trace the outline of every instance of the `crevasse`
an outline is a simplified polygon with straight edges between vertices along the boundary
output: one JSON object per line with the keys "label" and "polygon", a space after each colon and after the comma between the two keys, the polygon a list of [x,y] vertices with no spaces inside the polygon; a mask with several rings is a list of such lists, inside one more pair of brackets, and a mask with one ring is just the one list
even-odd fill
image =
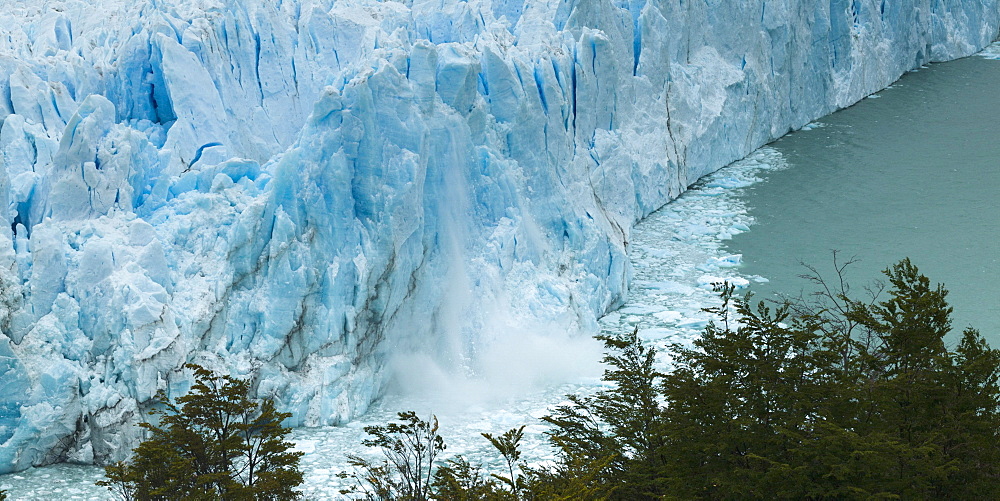
{"label": "crevasse", "polygon": [[390,354],[424,350],[446,363],[475,371],[477,348],[521,324],[552,331],[593,333],[596,318],[619,304],[629,282],[628,245],[632,224],[682,192],[691,182],[789,131],[878,90],[921,63],[969,55],[997,37],[999,0],[802,1],[674,0],[414,0],[410,1],[122,0],[16,2],[0,1],[0,217],[6,221],[0,240],[0,474],[56,461],[104,462],[122,458],[138,441],[135,427],[157,391],[184,392],[191,380],[181,366],[188,360],[255,380],[257,394],[273,396],[297,425],[339,424],[363,412],[384,386]]}

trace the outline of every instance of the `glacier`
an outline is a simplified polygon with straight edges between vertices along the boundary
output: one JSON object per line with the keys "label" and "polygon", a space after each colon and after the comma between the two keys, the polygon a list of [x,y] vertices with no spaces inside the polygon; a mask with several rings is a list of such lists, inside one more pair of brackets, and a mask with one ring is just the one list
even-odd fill
{"label": "glacier", "polygon": [[336,0],[43,0],[0,0],[0,215],[6,222],[0,238],[0,474],[55,462],[104,463],[122,458],[140,439],[136,427],[159,389],[177,395],[190,385],[186,361],[253,379],[257,395],[273,397],[297,427],[344,423],[362,413],[389,382],[393,356],[419,352],[460,370],[476,372],[477,354],[525,325],[540,333],[595,332],[596,318],[620,305],[630,282],[630,228],[700,178],[792,130],[883,88],[912,68],[973,53],[997,38],[1000,0],[833,0],[829,2],[713,0]]}

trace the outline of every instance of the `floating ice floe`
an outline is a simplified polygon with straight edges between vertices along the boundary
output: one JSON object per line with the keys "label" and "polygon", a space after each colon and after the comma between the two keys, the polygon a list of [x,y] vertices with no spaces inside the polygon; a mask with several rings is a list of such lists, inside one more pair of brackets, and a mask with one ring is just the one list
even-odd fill
{"label": "floating ice floe", "polygon": [[986,58],[991,59],[995,59],[1000,60],[1000,43],[993,43],[988,46],[978,53],[977,52],[977,56]]}
{"label": "floating ice floe", "polygon": [[691,295],[695,290],[689,285],[674,281],[659,281],[653,282],[637,280],[633,283],[638,287],[655,292],[669,293],[683,295]]}
{"label": "floating ice floe", "polygon": [[727,284],[734,286],[738,289],[749,287],[749,280],[742,277],[736,277],[732,276],[724,277],[709,275],[702,275],[698,280],[698,286],[703,289],[712,290],[718,285]]}

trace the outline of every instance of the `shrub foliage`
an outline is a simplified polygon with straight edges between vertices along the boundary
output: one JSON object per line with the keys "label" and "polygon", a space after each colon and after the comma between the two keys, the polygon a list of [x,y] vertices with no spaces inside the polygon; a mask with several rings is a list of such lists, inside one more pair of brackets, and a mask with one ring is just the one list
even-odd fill
{"label": "shrub foliage", "polygon": [[1000,352],[989,347],[977,330],[966,329],[954,350],[949,350],[944,337],[952,330],[945,288],[934,285],[907,259],[885,270],[889,286],[875,289],[865,300],[852,298],[840,279],[833,288],[817,275],[810,276],[821,287],[816,300],[788,301],[773,307],[736,295],[732,286],[721,284],[722,306],[707,309],[718,317],[691,346],[673,345],[669,352],[674,370],[656,375],[651,364],[639,363],[644,349],[635,334],[605,343],[617,357],[607,357],[614,368],[605,375],[618,386],[546,419],[555,426],[553,437],[570,457],[613,458],[601,477],[615,484],[614,498],[742,499],[783,498],[809,499],[898,498],[910,499],[991,497],[1000,491],[1000,425],[998,376],[1000,372]]}
{"label": "shrub foliage", "polygon": [[[944,338],[951,332],[950,309],[943,286],[934,286],[906,259],[883,271],[888,284],[868,288],[864,298],[853,297],[843,278],[844,266],[836,265],[837,280],[830,284],[814,272],[808,276],[818,287],[816,295],[769,306],[738,295],[730,284],[719,284],[722,305],[705,310],[717,316],[692,346],[672,345],[666,354],[670,372],[657,371],[657,352],[643,344],[635,331],[625,335],[601,337],[607,347],[605,380],[614,384],[588,397],[573,396],[546,418],[550,439],[560,458],[551,468],[531,468],[521,463],[517,446],[524,429],[514,429],[498,437],[486,435],[506,461],[507,470],[490,476],[461,457],[449,460],[431,475],[433,457],[417,464],[426,469],[424,496],[374,496],[367,499],[671,499],[988,499],[1000,492],[1000,351],[991,348],[975,329],[966,329],[951,349]],[[368,444],[393,449],[382,428]],[[375,477],[401,471],[387,464],[380,470],[367,467]],[[420,427],[391,429],[405,435]],[[415,425],[413,414],[399,415]]]}
{"label": "shrub foliage", "polygon": [[141,423],[151,436],[136,448],[131,459],[106,467],[106,481],[98,482],[125,500],[245,500],[291,500],[300,497],[295,488],[304,480],[297,464],[302,453],[290,451],[292,444],[283,439],[290,430],[280,424],[291,414],[278,412],[270,398],[259,401],[250,397],[250,382],[228,376],[220,376],[197,365],[185,366],[194,371],[195,383],[188,394],[180,397],[173,404],[162,391],[157,397],[162,406],[149,413],[158,418],[158,424]]}

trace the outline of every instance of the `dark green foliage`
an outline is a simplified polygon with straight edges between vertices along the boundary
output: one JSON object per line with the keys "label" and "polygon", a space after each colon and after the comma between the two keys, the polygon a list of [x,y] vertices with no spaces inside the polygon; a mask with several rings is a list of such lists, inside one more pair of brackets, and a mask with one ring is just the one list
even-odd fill
{"label": "dark green foliage", "polygon": [[159,424],[143,423],[143,427],[149,431],[150,437],[136,448],[131,460],[106,467],[107,481],[98,482],[125,500],[221,499],[232,500],[291,500],[299,497],[296,487],[301,484],[303,477],[297,466],[302,453],[289,451],[292,445],[283,439],[290,430],[280,424],[291,414],[277,412],[271,400],[257,401],[249,397],[250,387],[249,382],[226,376],[219,376],[197,365],[190,364],[186,367],[194,371],[195,383],[188,394],[171,403],[162,392],[158,397],[163,407],[150,412],[159,418]]}
{"label": "dark green foliage", "polygon": [[1000,416],[998,412],[1000,352],[989,347],[975,329],[966,330],[954,352],[947,349],[944,337],[951,329],[944,287],[934,286],[906,259],[885,271],[889,284],[884,290],[875,288],[867,301],[852,299],[843,280],[830,286],[816,274],[811,277],[820,286],[819,301],[798,300],[771,307],[735,295],[734,287],[720,283],[722,306],[706,309],[718,317],[689,348],[679,345],[671,347],[672,372],[660,375],[653,367],[654,351],[643,347],[636,334],[604,340],[610,352],[605,360],[611,367],[604,376],[616,386],[586,398],[576,397],[545,420],[554,426],[550,438],[563,454],[559,481],[575,475],[570,465],[605,463],[586,485],[603,487],[616,499],[730,499],[993,498],[1000,492]]}
{"label": "dark green foliage", "polygon": [[460,456],[448,461],[436,470],[432,487],[435,497],[439,499],[446,499],[454,501],[511,500],[518,499],[512,495],[506,496],[507,492],[500,489],[495,479],[484,473],[481,466],[471,464],[464,458]]}
{"label": "dark green foliage", "polygon": [[379,448],[384,458],[381,462],[373,461],[354,455],[347,456],[354,472],[341,472],[339,478],[354,479],[354,484],[339,492],[351,498],[378,501],[392,500],[421,501],[430,499],[504,501],[516,501],[524,499],[542,499],[524,495],[532,475],[520,461],[521,453],[519,449],[524,427],[509,430],[501,435],[482,434],[497,450],[505,461],[507,468],[506,474],[487,474],[481,466],[472,464],[460,456],[450,459],[443,464],[436,463],[437,455],[447,448],[438,432],[439,426],[436,417],[424,422],[413,411],[397,413],[399,422],[364,428],[371,438],[362,441],[365,446]]}
{"label": "dark green foliage", "polygon": [[[641,343],[637,331],[618,337],[599,337],[607,346],[605,379],[612,386],[591,396],[568,396],[570,402],[543,419],[552,427],[548,437],[560,454],[554,468],[531,468],[519,462],[523,427],[498,436],[485,434],[506,462],[507,472],[489,475],[459,456],[437,469],[425,493],[435,498],[460,500],[643,499],[991,499],[1000,497],[1000,355],[973,329],[966,329],[952,351],[944,341],[951,328],[946,289],[934,286],[906,259],[884,271],[889,284],[872,288],[864,300],[853,298],[843,276],[845,267],[834,260],[838,280],[829,284],[814,271],[808,277],[820,290],[813,296],[770,306],[736,295],[733,285],[718,284],[722,305],[705,310],[718,317],[691,346],[673,345],[668,353],[672,372],[657,372],[655,351]],[[413,413],[399,415],[410,424],[390,430],[378,426],[368,431],[377,438],[365,443],[395,452],[401,443],[412,449],[420,441],[400,442],[396,434],[427,437]],[[368,485],[396,485],[397,462],[374,465],[358,462],[368,470]],[[397,495],[402,489],[395,486],[367,499],[426,499]],[[421,481],[429,483],[433,457],[421,463],[427,470]]]}
{"label": "dark green foliage", "polygon": [[[571,470],[595,476],[592,486],[617,486],[616,495],[631,499],[641,499],[653,495],[658,479],[657,471],[662,465],[657,452],[662,445],[663,436],[659,429],[658,381],[664,376],[654,369],[655,351],[642,345],[636,330],[622,337],[599,336],[608,349],[603,361],[611,367],[604,372],[604,379],[615,384],[613,389],[603,390],[590,397],[567,396],[571,404],[558,407],[554,414],[542,419],[552,425],[550,440],[561,452],[565,467]],[[597,472],[590,465],[603,465]]]}
{"label": "dark green foliage", "polygon": [[521,456],[519,445],[523,435],[524,426],[509,430],[503,434],[496,437],[487,433],[482,433],[482,436],[491,442],[494,447],[501,455],[504,459],[507,465],[509,476],[494,474],[492,476],[507,486],[516,499],[518,497],[522,487],[521,483],[518,482],[519,478],[514,473],[515,469],[519,469],[518,463]]}
{"label": "dark green foliage", "polygon": [[609,468],[610,458],[596,461],[591,461],[575,457],[567,456],[553,467],[521,468],[526,470],[523,482],[522,499],[528,500],[593,501],[609,499],[615,491],[618,483],[606,481],[605,476]]}
{"label": "dark green foliage", "polygon": [[435,416],[429,421],[423,421],[413,411],[398,413],[399,423],[389,423],[384,426],[366,426],[365,431],[372,437],[361,442],[366,446],[380,448],[385,459],[380,463],[375,463],[356,455],[348,456],[349,462],[358,472],[353,474],[341,473],[342,478],[353,477],[357,482],[352,488],[342,491],[342,494],[359,496],[363,499],[374,500],[393,500],[424,501],[432,496],[431,485],[434,478],[435,459],[446,447],[443,440],[438,434],[439,425]]}

